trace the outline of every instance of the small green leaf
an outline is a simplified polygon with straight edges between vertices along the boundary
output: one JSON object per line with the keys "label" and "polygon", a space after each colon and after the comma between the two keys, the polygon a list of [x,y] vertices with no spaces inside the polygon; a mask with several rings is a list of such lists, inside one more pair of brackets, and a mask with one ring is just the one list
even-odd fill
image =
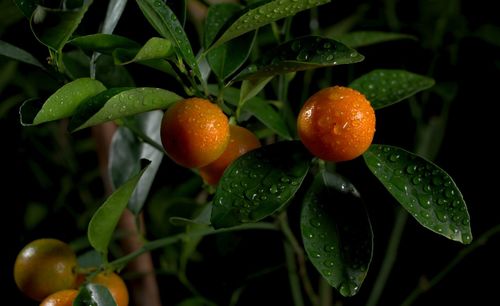
{"label": "small green leaf", "polygon": [[45,67],[31,54],[26,51],[6,42],[0,40],[0,55],[2,55],[16,60],[22,62],[36,66],[44,70],[45,70]]}
{"label": "small green leaf", "polygon": [[359,31],[357,32],[353,32],[347,33],[337,37],[337,40],[352,48],[357,48],[390,41],[407,39],[416,40],[416,37],[411,35],[399,33],[386,32],[374,31]]}
{"label": "small green leaf", "polygon": [[38,102],[34,105],[33,100],[26,101],[20,108],[21,122],[24,125],[35,125],[71,116],[80,103],[81,103],[88,98],[96,95],[106,89],[101,82],[88,78],[81,78],[67,84],[60,88],[53,94],[41,106]]}
{"label": "small green leaf", "polygon": [[121,91],[117,94],[113,96],[106,101],[106,95],[85,101],[79,109],[78,114],[74,119],[75,123],[70,123],[70,127],[75,131],[104,122],[137,114],[153,110],[166,108],[182,98],[173,92],[158,88],[149,88],[143,87]]}
{"label": "small green leaf", "polygon": [[259,28],[265,25],[283,18],[294,15],[301,11],[307,10],[314,7],[330,2],[330,0],[299,0],[274,0],[251,8],[232,23],[218,38],[212,45],[210,49],[214,48],[234,38]]}
{"label": "small green leaf", "polygon": [[331,66],[356,63],[361,61],[365,58],[355,50],[341,43],[331,39],[314,36],[307,36],[288,41],[265,54],[258,62],[247,67],[238,74],[234,79],[234,81],[246,79],[250,79],[259,78],[292,72]]}
{"label": "small green leaf", "polygon": [[[163,151],[160,151],[149,144],[141,141],[133,134],[129,128],[124,126],[118,128],[112,139],[109,157],[109,172],[113,188],[121,185],[140,169],[141,159],[146,159],[152,162],[140,179],[128,203],[128,208],[136,215],[140,213],[147,198],[152,184],[164,155]],[[139,129],[142,133],[157,143],[161,143],[160,132],[160,126],[163,115],[162,111],[158,110],[137,115],[135,122],[127,123],[137,125],[135,128]]]}
{"label": "small green leaf", "polygon": [[373,234],[368,216],[358,191],[352,184],[339,175],[325,172],[320,172],[316,177],[312,185],[305,195],[300,224],[305,249],[311,262],[328,283],[339,291],[344,296],[353,296],[358,292],[366,276],[371,261],[373,248]]}
{"label": "small green leaf", "polygon": [[133,176],[121,186],[113,192],[103,204],[99,208],[95,213],[89,223],[88,230],[88,239],[93,248],[102,254],[107,254],[109,244],[116,226],[138,182],[143,173],[147,170],[147,165],[137,174]]}
{"label": "small green leaf", "polygon": [[470,219],[465,202],[458,188],[449,175],[436,165],[421,157],[397,147],[382,145],[373,145],[364,154],[364,158],[368,167],[394,197],[420,224],[434,232],[453,240],[467,244],[472,241],[472,237],[470,225]]}
{"label": "small green leaf", "polygon": [[[241,36],[218,47],[209,51],[206,56],[209,64],[216,76],[221,80],[223,80],[233,73],[245,62],[249,55],[256,36],[256,31]],[[210,6],[205,26],[205,47],[207,48],[223,25],[236,13],[241,11],[242,6],[232,3],[224,3]]]}
{"label": "small green leaf", "polygon": [[16,5],[22,12],[26,18],[30,19],[37,6],[38,2],[37,0],[13,0]]}
{"label": "small green leaf", "polygon": [[106,54],[111,54],[115,49],[120,48],[131,48],[136,49],[140,48],[140,44],[128,38],[122,36],[109,34],[94,34],[90,35],[76,37],[69,41],[68,43],[76,46],[87,52],[98,52]]}
{"label": "small green leaf", "polygon": [[[128,64],[133,62],[137,62],[150,60],[163,59],[169,58],[175,52],[172,45],[171,41],[163,38],[153,37],[147,41],[143,47],[139,49],[132,59],[120,63],[123,64]],[[114,58],[119,59],[118,56]]]}
{"label": "small green leaf", "polygon": [[153,0],[136,0],[137,3],[146,18],[156,31],[166,38],[175,43],[176,51],[194,71],[195,75],[201,79],[201,74],[189,40],[182,26],[177,17],[167,5],[163,1]]}
{"label": "small green leaf", "polygon": [[421,91],[429,88],[434,85],[434,80],[428,77],[402,70],[396,70],[378,69],[370,72],[353,81],[349,86],[363,93],[371,103],[373,108],[378,109],[397,103]]}
{"label": "small green leaf", "polygon": [[60,52],[80,23],[89,6],[90,6],[93,0],[85,0],[81,8],[64,10],[48,8],[40,6],[37,7],[37,12],[43,18],[31,18],[30,23],[33,33],[39,41],[48,47],[56,51]]}
{"label": "small green leaf", "polygon": [[104,286],[99,284],[92,283],[88,283],[80,289],[80,291],[72,305],[75,306],[117,306],[117,305],[111,294],[108,289]]}
{"label": "small green leaf", "polygon": [[263,88],[271,81],[273,77],[265,77],[263,78],[244,80],[241,85],[240,94],[240,99],[238,103],[239,106],[243,104],[247,101],[255,96],[262,91]]}
{"label": "small green leaf", "polygon": [[248,222],[256,222],[274,213],[284,207],[298,190],[308,170],[311,157],[299,141],[284,141],[253,150],[245,154],[233,162],[226,170],[218,185],[213,201],[213,206],[211,218],[212,225],[216,228],[228,227]]}

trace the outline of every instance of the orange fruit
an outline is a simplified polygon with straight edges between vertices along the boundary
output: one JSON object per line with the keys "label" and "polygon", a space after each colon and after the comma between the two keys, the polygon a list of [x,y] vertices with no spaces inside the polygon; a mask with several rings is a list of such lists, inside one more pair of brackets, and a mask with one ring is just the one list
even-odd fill
{"label": "orange fruit", "polygon": [[52,294],[47,297],[41,302],[40,306],[72,306],[75,299],[78,294],[78,290],[72,289],[68,289],[64,290],[58,291]]}
{"label": "orange fruit", "polygon": [[177,163],[185,167],[191,168],[202,167],[216,160],[224,151],[229,141],[229,125],[227,117],[218,106],[205,99],[197,98],[190,98],[177,102],[166,111],[163,117],[161,125],[161,138],[163,146],[170,157]]}
{"label": "orange fruit", "polygon": [[335,86],[320,90],[309,98],[300,110],[297,121],[297,126],[300,139],[307,149],[314,155],[324,160],[337,162],[351,160],[363,154],[369,147],[374,137],[376,120],[374,109],[364,95],[353,89],[339,86]]}
{"label": "orange fruit", "polygon": [[29,297],[41,302],[44,298],[53,293],[61,290],[74,288],[77,275],[76,271],[77,263],[76,255],[69,245],[57,239],[38,239],[29,243],[19,252],[14,265],[14,278],[17,285],[20,290]]}
{"label": "orange fruit", "polygon": [[114,272],[110,271],[105,271],[96,275],[90,282],[93,283],[102,285],[108,289],[112,296],[118,306],[128,306],[129,300],[129,295],[128,290],[124,281],[119,275]]}
{"label": "orange fruit", "polygon": [[252,132],[245,128],[233,125],[230,125],[230,140],[225,150],[220,157],[211,163],[201,168],[200,169],[200,174],[207,184],[214,185],[218,183],[223,174],[225,169],[236,159],[249,151],[261,146],[259,140]]}

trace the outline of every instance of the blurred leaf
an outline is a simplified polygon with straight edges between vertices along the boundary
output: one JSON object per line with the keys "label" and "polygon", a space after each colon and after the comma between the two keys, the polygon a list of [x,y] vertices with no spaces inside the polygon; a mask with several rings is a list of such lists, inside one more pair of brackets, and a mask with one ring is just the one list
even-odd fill
{"label": "blurred leaf", "polygon": [[319,172],[312,185],[305,195],[300,222],[303,241],[305,249],[311,262],[323,277],[344,296],[353,296],[358,292],[366,276],[372,258],[373,244],[373,234],[368,216],[358,191],[352,184],[339,175],[325,172]]}
{"label": "blurred leaf", "polygon": [[299,141],[284,141],[253,150],[245,154],[236,160],[227,168],[218,185],[213,201],[211,221],[214,228],[229,227],[248,222],[256,222],[274,213],[284,207],[297,191],[308,171],[311,157]]}
{"label": "blurred leaf", "polygon": [[140,48],[140,44],[126,37],[121,36],[117,35],[107,34],[92,34],[88,35],[76,37],[70,40],[68,43],[76,46],[87,52],[94,52],[94,51],[106,54],[111,54],[115,49],[120,48],[129,48],[136,49]]}
{"label": "blurred leaf", "polygon": [[227,28],[223,32],[210,47],[210,50],[234,38],[259,28],[262,26],[286,17],[295,15],[299,12],[330,2],[330,0],[310,0],[306,1],[288,0],[273,0],[275,1],[265,2],[261,5],[257,6],[251,8],[238,18]]}
{"label": "blurred leaf", "polygon": [[348,46],[352,48],[357,48],[390,41],[406,39],[416,40],[416,37],[411,35],[399,33],[386,32],[374,31],[360,31],[354,32],[346,33],[340,36],[336,37],[337,40]]}
{"label": "blurred leaf", "polygon": [[110,242],[116,226],[138,182],[143,173],[148,169],[149,162],[139,173],[133,176],[121,186],[113,192],[94,214],[88,226],[88,239],[93,248],[102,254],[107,254],[108,246]]}
{"label": "blurred leaf", "polygon": [[[221,80],[223,80],[236,71],[247,59],[251,51],[256,35],[256,31],[244,35],[234,40],[225,43],[214,49],[211,49],[206,55],[208,63],[217,77]],[[204,38],[205,48],[207,48],[223,25],[227,21],[236,13],[242,10],[242,6],[234,3],[223,3],[210,6],[205,25],[205,36]]]}
{"label": "blurred leaf", "polygon": [[24,214],[24,225],[27,230],[34,230],[40,223],[42,221],[47,217],[48,213],[48,206],[41,203],[37,203],[35,202],[33,203],[29,203],[26,207]]}
{"label": "blurred leaf", "polygon": [[477,29],[475,33],[476,36],[491,44],[495,46],[500,47],[500,26],[491,24],[484,24]]}
{"label": "blurred leaf", "polygon": [[240,98],[238,104],[241,108],[242,103],[243,104],[248,100],[252,98],[262,91],[263,88],[271,81],[273,77],[263,77],[265,78],[252,79],[248,80],[244,80],[241,85],[240,94]]}
{"label": "blurred leaf", "polygon": [[212,208],[213,208],[212,202],[210,202],[205,205],[196,217],[192,219],[181,217],[176,216],[169,219],[172,224],[180,226],[185,225],[195,224],[206,225],[210,225],[210,217],[212,212]]}
{"label": "blurred leaf", "polygon": [[78,264],[80,268],[93,268],[98,267],[104,264],[102,256],[95,250],[90,250],[78,256]]}
{"label": "blurred leaf", "polygon": [[366,74],[353,81],[349,86],[363,93],[371,103],[372,107],[375,109],[379,109],[399,102],[421,91],[429,88],[434,85],[434,80],[431,78],[413,73],[403,70],[376,69]]}
{"label": "blurred leaf", "polygon": [[113,32],[121,17],[127,3],[127,0],[110,0],[108,4],[108,6],[101,33],[108,34],[114,33]]}
{"label": "blurred leaf", "polygon": [[175,52],[172,45],[171,41],[161,38],[153,37],[146,42],[144,46],[139,49],[132,58],[126,61],[122,62],[120,61],[119,57],[115,57],[123,64],[128,64],[134,62],[146,61],[147,60],[164,59],[169,58]]}
{"label": "blurred leaf", "polygon": [[81,78],[64,85],[53,94],[41,105],[38,100],[28,100],[20,108],[21,122],[24,125],[35,125],[71,116],[80,103],[81,103],[88,98],[96,95],[106,89],[101,82],[88,78]]}
{"label": "blurred leaf", "polygon": [[368,167],[394,197],[420,224],[434,232],[453,240],[467,244],[473,240],[470,227],[470,219],[465,202],[458,188],[449,175],[436,165],[425,159],[400,148],[383,145],[372,145],[363,156]]}
{"label": "blurred leaf", "polygon": [[45,67],[31,54],[26,51],[6,42],[0,40],[0,55],[1,55],[29,64],[36,66],[44,70],[45,70]]}
{"label": "blurred leaf", "polygon": [[31,28],[34,34],[39,41],[48,47],[56,51],[60,51],[64,46],[75,30],[76,30],[88,8],[91,4],[93,0],[85,0],[82,7],[77,9],[65,10],[55,9],[38,6],[36,10],[37,12],[43,18],[32,18],[30,21]]}
{"label": "blurred leaf", "polygon": [[80,289],[79,293],[72,305],[75,306],[117,306],[111,294],[108,289],[104,286],[100,285],[101,284],[88,283]]}
{"label": "blurred leaf", "polygon": [[[139,171],[141,159],[146,159],[152,162],[140,179],[128,203],[128,208],[136,215],[141,212],[164,154],[163,152],[145,142],[141,142],[127,127],[119,127],[112,139],[109,158],[109,172],[113,187],[114,188],[121,185],[133,175]],[[160,132],[160,128],[163,112],[158,110],[137,115],[135,119],[131,124],[137,125],[137,128],[145,135],[157,143],[161,143]]]}
{"label": "blurred leaf", "polygon": [[96,73],[95,78],[103,83],[106,87],[110,88],[115,87],[131,87],[135,86],[135,82],[131,75],[125,67],[115,64],[114,59],[112,56],[101,54],[96,62]]}
{"label": "blurred leaf", "polygon": [[255,64],[250,65],[241,71],[233,80],[238,80],[259,78],[292,72],[331,66],[354,63],[362,61],[365,58],[355,50],[348,47],[341,43],[331,39],[314,36],[307,36],[288,41],[268,52]]}
{"label": "blurred leaf", "polygon": [[[119,93],[112,96],[104,94],[86,101],[81,105],[70,123],[71,130],[75,131],[104,122],[113,120],[153,110],[166,108],[182,98],[175,93],[159,88],[149,88],[143,87],[141,88],[135,88],[122,91],[118,89]],[[107,92],[111,94],[114,92]]]}
{"label": "blurred leaf", "polygon": [[137,0],[137,3],[146,18],[156,31],[166,38],[175,43],[176,51],[186,62],[193,70],[196,76],[198,76],[201,80],[201,74],[189,40],[182,26],[176,16],[168,6],[163,1],[153,0]]}
{"label": "blurred leaf", "polygon": [[33,13],[37,6],[38,2],[37,0],[13,0],[14,2],[17,6],[22,12],[26,18],[30,19]]}
{"label": "blurred leaf", "polygon": [[193,297],[184,300],[175,306],[217,306],[214,303],[209,301],[204,298],[200,297]]}

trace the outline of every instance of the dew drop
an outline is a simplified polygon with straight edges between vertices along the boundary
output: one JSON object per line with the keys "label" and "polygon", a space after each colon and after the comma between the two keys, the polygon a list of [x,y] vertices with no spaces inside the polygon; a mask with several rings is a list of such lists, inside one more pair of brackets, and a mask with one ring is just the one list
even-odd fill
{"label": "dew drop", "polygon": [[436,216],[439,221],[443,223],[448,221],[448,215],[445,213],[441,211],[436,211]]}
{"label": "dew drop", "polygon": [[327,267],[331,268],[335,265],[333,261],[329,260],[325,261],[324,260],[324,265]]}
{"label": "dew drop", "polygon": [[426,209],[430,208],[432,203],[432,196],[428,195],[423,195],[419,197],[418,196],[418,201],[420,205],[421,206]]}
{"label": "dew drop", "polygon": [[272,185],[269,189],[269,192],[272,194],[274,194],[278,192],[278,187],[276,185]]}
{"label": "dew drop", "polygon": [[329,54],[326,58],[327,61],[332,61],[334,58],[334,56],[330,54],[330,56]]}
{"label": "dew drop", "polygon": [[432,182],[435,186],[439,186],[443,184],[443,182],[442,178],[438,176],[434,176],[432,179]]}
{"label": "dew drop", "polygon": [[417,168],[417,166],[415,165],[409,165],[408,167],[407,165],[406,172],[409,174],[414,174],[416,172]]}
{"label": "dew drop", "polygon": [[391,154],[389,158],[390,161],[395,162],[398,160],[399,160],[400,156],[399,154]]}
{"label": "dew drop", "polygon": [[445,195],[447,198],[451,198],[455,196],[455,191],[452,189],[446,189],[445,191]]}
{"label": "dew drop", "polygon": [[421,183],[422,182],[422,178],[419,176],[414,176],[412,179],[412,183],[415,185],[417,185]]}
{"label": "dew drop", "polygon": [[319,219],[315,218],[314,218],[310,220],[310,223],[312,226],[317,228],[321,226],[321,223]]}
{"label": "dew drop", "polygon": [[328,245],[324,247],[324,250],[327,252],[333,252],[335,249],[336,248],[332,245]]}

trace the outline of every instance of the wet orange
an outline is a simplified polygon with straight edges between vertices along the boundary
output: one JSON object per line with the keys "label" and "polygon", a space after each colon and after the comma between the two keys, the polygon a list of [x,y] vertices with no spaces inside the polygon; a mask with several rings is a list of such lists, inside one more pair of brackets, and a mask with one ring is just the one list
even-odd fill
{"label": "wet orange", "polygon": [[75,299],[78,294],[78,290],[72,289],[66,289],[68,290],[64,290],[58,291],[52,294],[47,297],[41,302],[40,306],[72,306]]}
{"label": "wet orange", "polygon": [[353,89],[339,86],[335,86],[320,90],[309,98],[302,107],[297,120],[297,127],[300,139],[308,150],[314,155],[324,160],[337,162],[351,160],[363,154],[369,147],[374,137],[376,120],[374,109],[364,95]]}
{"label": "wet orange", "polygon": [[192,168],[202,167],[216,160],[224,151],[229,141],[229,125],[227,117],[218,106],[205,99],[197,98],[189,98],[178,102],[169,108],[164,115],[161,126],[161,138],[163,146],[170,157],[177,163],[185,167]]}
{"label": "wet orange", "polygon": [[128,306],[129,300],[129,295],[128,290],[124,281],[119,275],[114,272],[110,271],[105,271],[96,275],[90,282],[93,283],[99,284],[104,286],[108,289],[112,296],[118,306]]}

